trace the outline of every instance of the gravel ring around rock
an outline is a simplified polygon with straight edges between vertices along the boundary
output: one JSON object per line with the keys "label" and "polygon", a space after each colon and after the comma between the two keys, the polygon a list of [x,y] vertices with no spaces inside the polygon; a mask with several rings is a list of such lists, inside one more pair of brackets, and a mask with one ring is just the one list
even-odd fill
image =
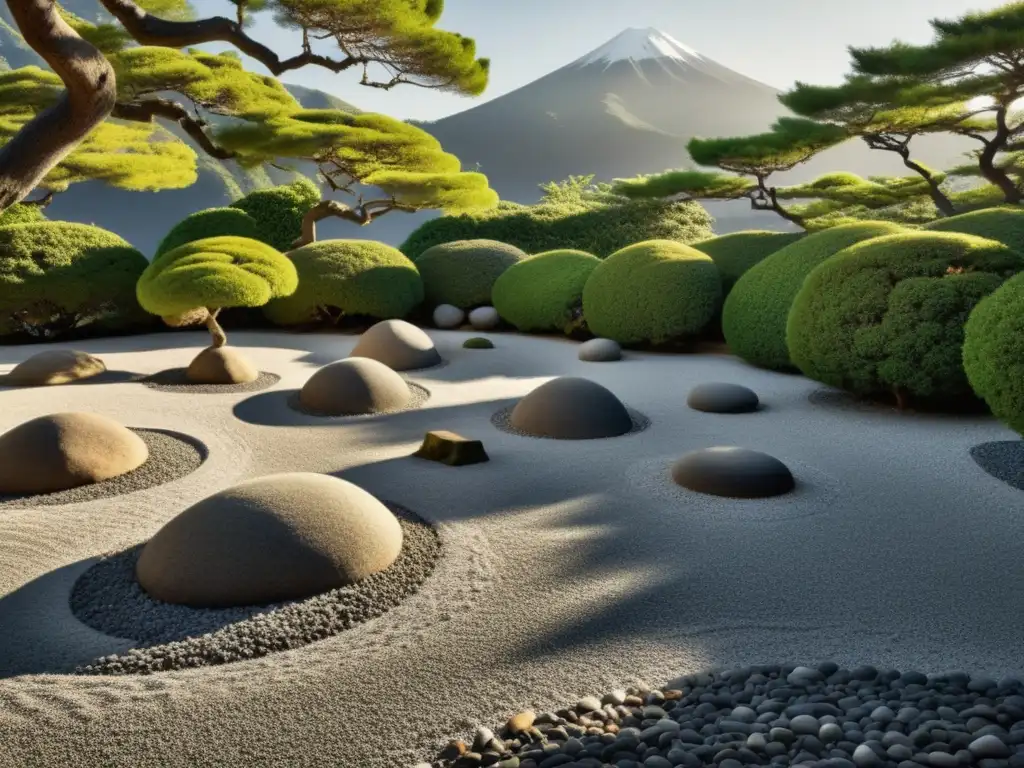
{"label": "gravel ring around rock", "polygon": [[275,652],[297,648],[340,633],[382,615],[415,592],[428,579],[443,551],[440,537],[432,525],[405,508],[387,501],[383,502],[398,518],[403,532],[403,548],[394,563],[385,570],[356,583],[306,599],[268,605],[220,609],[200,609],[165,603],[148,597],[135,578],[135,565],[142,548],[141,544],[103,558],[82,574],[72,589],[69,599],[71,611],[79,621],[105,634],[137,642],[141,645],[123,653],[102,657],[78,668],[76,674],[112,675],[141,674],[215,665],[265,656]]}
{"label": "gravel ring around rock", "polygon": [[208,449],[202,442],[190,436],[169,430],[131,428],[147,445],[149,452],[148,460],[135,470],[101,482],[46,494],[0,494],[0,509],[63,505],[79,503],[128,494],[165,484],[184,477],[199,468],[208,456]]}
{"label": "gravel ring around rock", "polygon": [[971,448],[970,455],[980,468],[993,477],[1019,490],[1024,490],[1024,440],[1013,440],[982,443]]}
{"label": "gravel ring around rock", "polygon": [[257,379],[251,382],[239,384],[198,384],[190,382],[185,376],[186,368],[176,368],[159,372],[141,379],[141,383],[153,389],[166,392],[194,394],[217,394],[244,393],[261,391],[271,387],[280,381],[281,377],[277,374],[260,371]]}
{"label": "gravel ring around rock", "polygon": [[[864,666],[844,670],[832,661],[811,667],[788,664],[769,664],[714,670],[678,678],[661,689],[625,688],[587,697],[554,712],[520,712],[503,727],[480,728],[463,742],[452,741],[429,766],[493,765],[502,768],[567,765],[634,766],[638,768],[741,768],[746,765],[799,766],[807,768],[928,768],[955,768],[977,764],[983,768],[1018,768],[1024,764],[1024,684],[1017,678],[996,679],[959,672],[937,675]],[[468,763],[458,756],[469,748],[476,756]]]}
{"label": "gravel ring around rock", "polygon": [[419,409],[429,400],[431,393],[427,388],[413,382],[405,381],[412,392],[412,397],[410,401],[400,408],[374,412],[365,414],[358,414],[338,415],[315,411],[304,406],[300,401],[300,390],[294,390],[287,396],[287,405],[293,410],[308,416],[327,419],[357,419],[402,412]]}
{"label": "gravel ring around rock", "polygon": [[631,429],[625,433],[608,437],[592,438],[559,438],[532,434],[518,430],[511,425],[511,414],[516,405],[510,405],[492,414],[490,421],[495,428],[507,433],[527,438],[573,442],[588,440],[604,440],[630,436],[646,430],[651,424],[651,420],[640,412],[628,407],[626,409],[632,423]]}

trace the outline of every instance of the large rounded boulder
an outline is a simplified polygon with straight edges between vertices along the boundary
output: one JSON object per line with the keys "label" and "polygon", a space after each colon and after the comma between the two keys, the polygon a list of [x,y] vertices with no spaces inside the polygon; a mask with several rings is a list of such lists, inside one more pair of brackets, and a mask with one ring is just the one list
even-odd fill
{"label": "large rounded boulder", "polygon": [[674,482],[690,490],[706,494],[734,498],[764,498],[788,493],[795,488],[795,480],[789,468],[777,458],[761,452],[734,446],[717,446],[689,452],[672,465],[671,474]]}
{"label": "large rounded boulder", "polygon": [[402,529],[394,514],[371,494],[351,483],[331,476],[308,473],[289,473],[263,477],[223,490],[193,505],[163,526],[143,548],[135,569],[140,586],[152,597],[164,602],[200,608],[221,608],[267,604],[312,596],[357,582],[389,567],[401,553]]}
{"label": "large rounded boulder", "polygon": [[625,406],[611,391],[591,380],[575,377],[560,377],[538,387],[519,401],[510,413],[510,424],[515,430],[534,436],[561,439],[592,439],[619,436],[631,431],[633,422]]}
{"label": "large rounded boulder", "polygon": [[137,469],[149,458],[147,444],[134,433],[110,418],[92,413],[69,412],[49,415],[30,420],[0,435],[0,494],[32,494],[51,493],[107,480]]}
{"label": "large rounded boulder", "polygon": [[422,278],[427,302],[431,305],[448,304],[467,310],[490,303],[494,283],[507,269],[527,258],[527,254],[515,246],[491,240],[479,239],[445,243],[427,249],[415,259],[415,264]]}
{"label": "large rounded boulder", "polygon": [[334,416],[371,414],[400,410],[412,400],[412,392],[407,382],[392,369],[376,360],[357,357],[350,357],[322,367],[305,383],[299,394],[299,403],[304,409],[317,413]]}
{"label": "large rounded boulder", "polygon": [[231,385],[251,383],[259,377],[259,372],[244,354],[236,348],[228,346],[221,347],[208,347],[198,354],[187,367],[185,375],[188,381],[195,384],[216,385]]}
{"label": "large rounded boulder", "polygon": [[92,377],[106,371],[106,366],[101,360],[84,352],[64,349],[49,350],[35,354],[17,365],[0,382],[12,386],[46,386],[63,384]]}
{"label": "large rounded boulder", "polygon": [[709,256],[676,241],[652,240],[617,251],[596,267],[586,282],[583,291],[583,313],[590,331],[595,335],[612,339],[622,344],[659,344],[698,335],[718,312],[721,304],[722,287],[717,267]]}
{"label": "large rounded boulder", "polygon": [[512,266],[495,281],[492,293],[494,306],[501,317],[523,332],[539,332],[552,331],[571,333],[577,323],[577,315],[582,309],[584,287],[589,277],[601,262],[596,256],[582,251],[563,249],[536,254]]}
{"label": "large rounded boulder", "polygon": [[363,357],[379,361],[395,371],[417,370],[440,364],[442,359],[429,336],[421,329],[405,321],[392,319],[380,322],[365,331],[351,352],[351,357]]}

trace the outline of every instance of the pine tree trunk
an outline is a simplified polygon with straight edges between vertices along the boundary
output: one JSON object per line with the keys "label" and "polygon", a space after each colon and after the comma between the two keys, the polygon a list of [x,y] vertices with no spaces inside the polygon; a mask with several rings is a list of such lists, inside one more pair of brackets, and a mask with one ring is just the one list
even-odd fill
{"label": "pine tree trunk", "polygon": [[43,58],[64,83],[66,90],[57,102],[24,125],[12,139],[0,149],[0,212],[25,198],[56,165],[60,162],[110,114],[116,102],[116,82],[113,68],[100,51],[80,37],[61,17],[54,0],[8,0],[8,7],[26,43]]}
{"label": "pine tree trunk", "polygon": [[940,185],[935,179],[932,173],[925,167],[910,159],[908,153],[903,154],[904,165],[922,176],[928,185],[929,194],[938,211],[945,217],[953,216],[956,212],[953,203],[946,194],[942,192]]}
{"label": "pine tree trunk", "polygon": [[999,152],[1004,150],[1009,139],[1010,131],[1006,121],[1008,108],[1004,106],[998,109],[996,113],[997,130],[991,139],[986,142],[978,158],[980,170],[985,179],[998,188],[1004,195],[1005,201],[1012,204],[1018,204],[1024,201],[1024,192],[1004,170],[995,166],[995,159]]}
{"label": "pine tree trunk", "polygon": [[227,341],[226,335],[223,329],[219,324],[216,319],[221,309],[212,309],[209,313],[205,321],[205,325],[207,329],[211,334],[213,338],[212,348],[220,348],[226,345]]}

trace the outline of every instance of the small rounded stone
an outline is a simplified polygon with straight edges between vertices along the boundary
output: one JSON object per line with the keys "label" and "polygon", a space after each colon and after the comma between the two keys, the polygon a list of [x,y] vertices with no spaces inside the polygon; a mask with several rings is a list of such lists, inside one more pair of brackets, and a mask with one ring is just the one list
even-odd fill
{"label": "small rounded stone", "polygon": [[469,313],[468,318],[471,326],[477,330],[492,330],[497,327],[500,321],[499,315],[496,309],[491,306],[483,306],[474,309]]}
{"label": "small rounded stone", "polygon": [[195,384],[220,385],[243,384],[255,381],[259,376],[259,372],[239,349],[229,346],[206,348],[195,357],[186,369],[185,376],[189,381]]}
{"label": "small rounded stone", "polygon": [[404,379],[383,363],[367,358],[349,357],[323,367],[314,373],[301,389],[299,395],[299,403],[308,410],[329,415],[357,415],[398,410],[407,405],[412,398],[412,391]]}
{"label": "small rounded stone", "polygon": [[454,329],[460,327],[464,321],[466,317],[464,310],[449,304],[441,304],[436,307],[433,312],[433,319],[434,323],[438,328],[445,329]]}
{"label": "small rounded stone", "polygon": [[611,391],[591,380],[574,377],[561,377],[550,381],[535,389],[519,401],[510,414],[510,423],[513,428],[532,435],[562,439],[588,439],[614,437],[630,432],[634,424],[626,408]]}
{"label": "small rounded stone", "polygon": [[362,335],[349,356],[368,358],[381,362],[396,371],[414,370],[430,367],[441,363],[441,358],[430,337],[421,329],[403,320],[392,319],[379,322],[368,329]]}
{"label": "small rounded stone", "polygon": [[602,338],[595,338],[587,341],[581,344],[578,350],[578,359],[587,362],[610,362],[622,360],[622,353],[621,346],[613,340]]}
{"label": "small rounded stone", "polygon": [[795,481],[792,474],[785,464],[770,455],[744,448],[728,446],[720,446],[693,451],[680,458],[671,468],[671,476],[676,483],[693,491],[719,496],[737,498],[760,498],[782,495],[795,489]]}
{"label": "small rounded stone", "polygon": [[84,352],[62,349],[60,350],[49,350],[35,354],[15,366],[0,382],[12,386],[46,386],[63,384],[91,377],[106,371],[106,366],[102,361]]}
{"label": "small rounded stone", "polygon": [[759,399],[756,393],[746,387],[736,384],[720,382],[713,382],[699,385],[691,390],[687,399],[688,406],[695,410],[711,413],[726,414],[749,413],[757,410],[759,406]]}

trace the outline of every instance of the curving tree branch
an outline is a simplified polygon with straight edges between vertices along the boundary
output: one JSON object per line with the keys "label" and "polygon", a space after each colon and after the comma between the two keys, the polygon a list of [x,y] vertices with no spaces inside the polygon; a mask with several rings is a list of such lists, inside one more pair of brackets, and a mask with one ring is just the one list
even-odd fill
{"label": "curving tree branch", "polygon": [[362,226],[392,211],[415,212],[417,207],[402,204],[393,199],[378,199],[352,206],[333,200],[324,200],[314,206],[305,214],[302,223],[302,235],[292,243],[292,248],[298,248],[316,241],[316,223],[326,218],[333,217],[344,219]]}
{"label": "curving tree branch", "polygon": [[151,98],[136,102],[116,104],[111,115],[116,118],[138,122],[152,122],[155,118],[160,117],[176,122],[191,138],[197,142],[206,154],[214,158],[224,160],[236,158],[237,154],[215,144],[204,129],[204,124],[192,116],[183,106],[169,99]]}

